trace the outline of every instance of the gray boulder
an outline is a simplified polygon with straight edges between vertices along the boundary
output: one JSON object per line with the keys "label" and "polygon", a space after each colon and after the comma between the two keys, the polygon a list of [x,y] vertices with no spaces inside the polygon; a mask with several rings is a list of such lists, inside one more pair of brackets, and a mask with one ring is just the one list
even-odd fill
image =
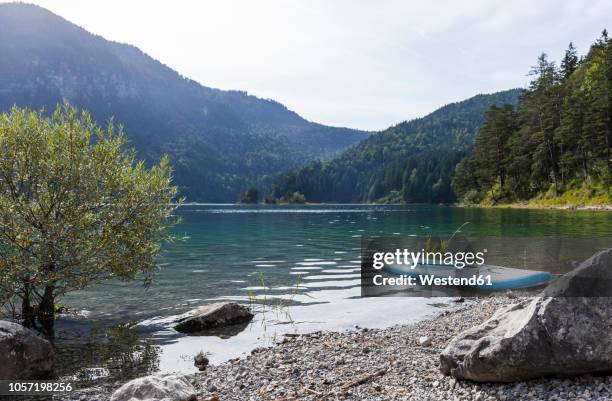
{"label": "gray boulder", "polygon": [[159,376],[153,375],[132,380],[126,383],[114,392],[111,397],[110,401],[197,401],[196,389],[186,378],[174,375],[164,376]]}
{"label": "gray boulder", "polygon": [[250,322],[254,316],[248,307],[235,303],[216,303],[205,305],[189,312],[178,319],[174,328],[179,332],[188,333],[193,333],[221,327],[241,324]]}
{"label": "gray boulder", "polygon": [[606,250],[595,255],[545,290],[537,297],[500,309],[487,321],[460,334],[449,343],[440,356],[441,371],[456,378],[484,382],[511,382],[546,376],[569,376],[585,374],[612,374],[612,298],[608,295],[612,265],[612,250]]}
{"label": "gray boulder", "polygon": [[53,348],[50,342],[42,338],[35,332],[19,324],[7,321],[0,321],[0,379],[6,380],[19,379],[45,379],[53,377],[54,361],[54,355]]}

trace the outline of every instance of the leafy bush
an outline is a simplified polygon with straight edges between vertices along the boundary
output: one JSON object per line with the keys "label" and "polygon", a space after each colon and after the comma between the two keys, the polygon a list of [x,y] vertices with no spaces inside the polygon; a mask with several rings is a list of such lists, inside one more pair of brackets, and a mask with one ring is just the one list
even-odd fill
{"label": "leafy bush", "polygon": [[0,286],[4,303],[18,298],[21,302],[21,312],[25,325],[34,326],[36,317],[46,331],[52,330],[57,298],[70,291],[112,278],[131,280],[143,273],[146,284],[150,282],[161,241],[171,239],[168,229],[177,222],[173,213],[178,205],[172,203],[177,190],[171,183],[172,171],[165,156],[157,166],[146,168],[143,162],[137,162],[135,152],[125,149],[126,139],[121,129],[117,130],[112,122],[103,130],[93,122],[88,114],[65,105],[57,108],[50,118],[41,113],[15,107],[0,116],[0,244]]}

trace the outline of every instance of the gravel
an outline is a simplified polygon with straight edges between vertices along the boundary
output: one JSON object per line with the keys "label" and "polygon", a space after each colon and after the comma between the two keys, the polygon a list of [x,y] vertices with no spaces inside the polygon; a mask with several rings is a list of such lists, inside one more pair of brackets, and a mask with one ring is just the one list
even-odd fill
{"label": "gravel", "polygon": [[206,401],[263,400],[461,400],[612,400],[612,377],[597,377],[587,376],[570,379],[548,378],[508,384],[481,384],[456,381],[439,373],[439,354],[451,338],[460,332],[485,320],[499,308],[515,300],[504,297],[492,297],[478,300],[473,306],[452,312],[447,312],[433,319],[406,326],[398,326],[385,329],[364,329],[347,332],[319,332],[297,337],[287,337],[278,345],[268,348],[255,350],[247,357],[208,367],[205,372],[194,375],[192,379],[200,394],[200,399]]}
{"label": "gravel", "polygon": [[[520,300],[515,296],[482,298],[468,306],[413,325],[399,326],[383,329],[360,328],[346,332],[320,332],[297,336],[287,336],[278,344],[272,347],[255,349],[248,357],[234,359],[219,365],[209,365],[205,371],[187,376],[198,390],[200,401],[265,400],[283,401],[296,400],[328,401],[339,400],[379,401],[384,400],[444,401],[543,400],[570,400],[575,401],[612,400],[612,376],[602,377],[585,376],[569,379],[548,378],[508,384],[482,384],[458,381],[439,373],[439,355],[450,339],[460,332],[485,320],[501,307]],[[67,399],[77,401],[108,401],[114,387],[81,390]]]}

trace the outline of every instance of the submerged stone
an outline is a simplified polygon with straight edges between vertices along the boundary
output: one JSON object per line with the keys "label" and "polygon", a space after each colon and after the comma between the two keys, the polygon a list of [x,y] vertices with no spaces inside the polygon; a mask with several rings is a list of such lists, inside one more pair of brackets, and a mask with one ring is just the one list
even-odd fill
{"label": "submerged stone", "polygon": [[244,324],[250,322],[254,316],[248,307],[235,303],[232,302],[228,303],[216,303],[202,306],[189,312],[182,317],[178,319],[174,328],[179,332],[188,333],[194,333],[229,326]]}

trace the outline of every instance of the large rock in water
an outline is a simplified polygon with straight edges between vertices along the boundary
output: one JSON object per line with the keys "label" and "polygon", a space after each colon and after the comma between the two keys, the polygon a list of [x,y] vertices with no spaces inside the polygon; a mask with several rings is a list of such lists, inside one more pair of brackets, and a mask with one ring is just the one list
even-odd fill
{"label": "large rock in water", "polygon": [[440,356],[442,373],[458,378],[482,382],[494,381],[509,382],[545,376],[570,376],[575,375],[612,373],[612,250],[606,250],[595,255],[545,290],[539,297],[500,309],[487,321],[460,334],[451,341]]}
{"label": "large rock in water", "polygon": [[7,321],[0,321],[0,379],[6,380],[19,379],[45,379],[53,377],[54,361],[54,355],[53,348],[49,341],[42,338],[35,332],[19,324]]}
{"label": "large rock in water", "polygon": [[114,392],[111,397],[110,401],[197,401],[196,389],[186,378],[174,375],[164,376],[159,376],[153,375],[132,380],[126,383]]}
{"label": "large rock in water", "polygon": [[216,303],[205,305],[189,312],[182,317],[178,319],[175,328],[178,331],[186,333],[192,333],[220,327],[240,324],[249,322],[254,317],[250,309],[242,305],[235,303]]}

